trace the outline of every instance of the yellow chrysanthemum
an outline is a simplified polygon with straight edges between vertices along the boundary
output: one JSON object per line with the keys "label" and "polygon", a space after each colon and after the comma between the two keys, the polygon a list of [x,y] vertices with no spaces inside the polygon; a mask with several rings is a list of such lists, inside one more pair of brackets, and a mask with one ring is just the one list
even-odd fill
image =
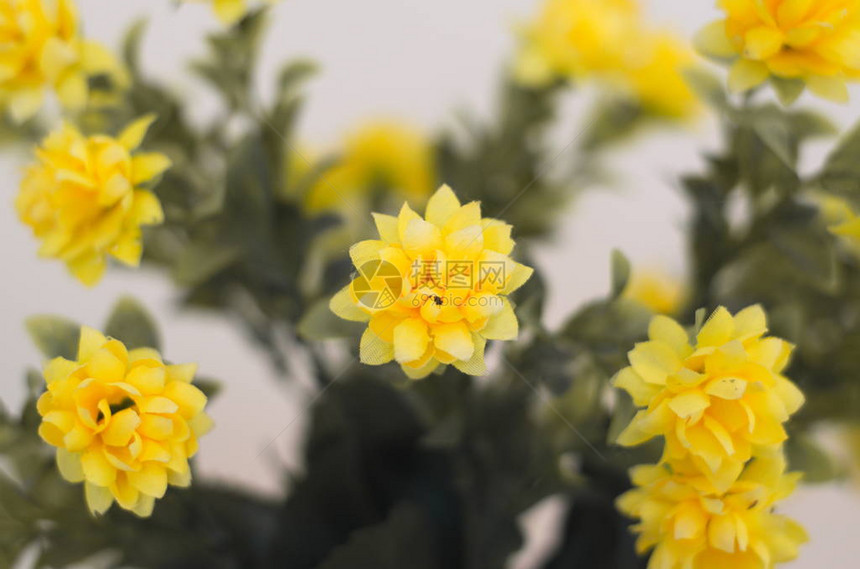
{"label": "yellow chrysanthemum", "polygon": [[701,52],[715,57],[734,60],[729,79],[730,88],[735,91],[745,91],[759,85],[771,76],[803,80],[809,89],[820,96],[839,101],[848,100],[846,81],[860,77],[860,0],[720,0],[719,4],[726,14],[726,18],[713,23],[701,32],[698,41]]}
{"label": "yellow chrysanthemum", "polygon": [[92,285],[100,281],[109,255],[130,266],[138,265],[142,253],[141,226],[161,223],[163,216],[160,203],[154,194],[143,188],[170,167],[170,159],[159,153],[133,153],[140,145],[154,117],[147,116],[129,125],[117,139],[103,135],[87,137],[68,124],[48,136],[36,151],[38,163],[27,169],[16,204],[20,219],[32,228],[36,237],[42,241],[40,255],[64,260],[72,273],[85,284]]}
{"label": "yellow chrysanthemum", "polygon": [[691,345],[687,332],[675,321],[665,316],[656,316],[649,326],[649,341],[638,344],[629,354],[630,366],[621,370],[613,380],[614,385],[627,391],[637,407],[643,407],[619,437],[618,443],[627,446],[637,445],[656,436],[666,437],[665,459],[675,461],[690,458],[719,489],[725,489],[735,480],[756,447],[781,444],[787,437],[783,424],[804,402],[804,396],[793,383],[782,375],[793,347],[779,338],[763,336],[767,329],[765,313],[760,306],[752,306],[733,316],[723,307],[718,308],[700,330],[695,343]]}
{"label": "yellow chrysanthemum", "polygon": [[523,44],[516,63],[517,76],[522,82],[533,85],[544,85],[558,78],[579,78],[597,73],[614,72],[624,67],[630,39],[638,36],[640,17],[637,3],[631,0],[547,0],[535,21],[526,28],[523,34]]}
{"label": "yellow chrysanthemum", "polygon": [[128,351],[123,343],[106,337],[96,330],[83,327],[76,362],[56,357],[43,370],[48,389],[39,399],[37,407],[42,419],[38,434],[57,449],[57,463],[62,476],[70,482],[84,482],[86,501],[92,513],[104,513],[115,501],[123,508],[142,516],[149,516],[156,500],[164,495],[168,485],[183,487],[190,485],[191,475],[188,461],[198,450],[198,439],[212,428],[212,420],[203,412],[207,397],[191,383],[196,370],[194,364],[164,365],[157,351],[145,347]]}
{"label": "yellow chrysanthemum", "polygon": [[423,203],[434,190],[435,180],[435,161],[432,147],[423,133],[416,129],[398,122],[379,121],[366,124],[356,130],[347,137],[337,165],[324,175],[307,194],[306,206],[309,211],[315,213],[354,207],[350,205],[354,200],[364,198],[376,188],[392,189],[400,198]]}
{"label": "yellow chrysanthemum", "polygon": [[682,284],[677,280],[664,273],[657,271],[645,271],[641,272],[635,271],[631,280],[625,292],[625,296],[638,302],[657,314],[673,315],[678,312],[685,298],[686,292]]}
{"label": "yellow chrysanthemum", "polygon": [[[252,8],[255,3],[249,0],[184,0],[185,2],[200,3],[210,3],[216,15],[224,24],[233,25],[243,18]],[[256,4],[273,4],[279,0],[261,0]]]}
{"label": "yellow chrysanthemum", "polygon": [[693,61],[692,51],[670,33],[648,30],[642,20],[638,3],[632,0],[547,0],[535,22],[526,27],[522,35],[522,45],[515,63],[515,76],[521,83],[530,86],[543,86],[559,79],[587,80],[596,79],[628,93],[637,102],[654,114],[677,118],[689,116],[697,106],[695,98],[680,72]]}
{"label": "yellow chrysanthemum", "polygon": [[0,106],[5,107],[16,121],[23,121],[33,116],[42,107],[45,89],[50,88],[55,90],[62,105],[69,110],[80,110],[86,105],[89,94],[89,76],[107,74],[120,84],[126,82],[125,72],[115,58],[99,44],[81,39],[78,28],[76,8],[71,0],[3,0],[0,4]]}
{"label": "yellow chrysanthemum", "polygon": [[487,340],[512,340],[518,335],[518,322],[507,296],[528,280],[534,270],[512,260],[509,256],[515,244],[511,237],[511,226],[494,219],[482,218],[479,201],[462,205],[449,187],[443,185],[428,201],[424,219],[405,203],[398,217],[373,214],[381,239],[359,242],[351,248],[350,254],[359,276],[332,298],[330,306],[333,312],[344,319],[370,323],[361,340],[361,362],[371,365],[381,365],[396,359],[408,376],[417,379],[428,375],[442,365],[451,364],[468,375],[486,374],[484,351]]}
{"label": "yellow chrysanthemum", "polygon": [[638,534],[637,549],[641,555],[654,548],[648,569],[771,569],[775,564],[795,559],[800,545],[809,540],[803,527],[791,519],[773,512],[775,503],[793,493],[799,474],[785,474],[785,463],[781,449],[754,459],[735,483],[724,493],[716,491],[705,478],[695,472],[681,472],[667,464],[639,466],[632,469],[631,475],[635,488],[620,497],[617,503],[622,512],[639,521],[632,529]]}

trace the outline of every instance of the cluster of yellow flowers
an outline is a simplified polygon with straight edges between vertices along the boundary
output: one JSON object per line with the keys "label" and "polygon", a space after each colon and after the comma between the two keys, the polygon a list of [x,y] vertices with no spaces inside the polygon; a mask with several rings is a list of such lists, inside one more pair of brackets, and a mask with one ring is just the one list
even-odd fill
{"label": "cluster of yellow flowers", "polygon": [[659,465],[637,467],[631,472],[635,488],[618,498],[619,509],[640,522],[633,528],[639,535],[637,547],[642,554],[654,548],[649,567],[653,569],[714,569],[724,567],[767,569],[796,556],[799,545],[807,540],[803,527],[773,512],[774,503],[790,494],[798,480],[797,474],[787,474],[782,444],[788,438],[783,425],[805,400],[800,390],[782,374],[793,346],[777,337],[764,337],[767,329],[765,312],[757,305],[732,315],[723,307],[718,308],[700,330],[692,345],[687,331],[671,318],[656,315],[649,327],[649,341],[638,344],[629,354],[630,366],[619,372],[612,382],[629,393],[637,407],[643,407],[617,439],[624,446],[634,446],[661,435],[665,440],[665,449]]}
{"label": "cluster of yellow flowers", "polygon": [[76,8],[71,0],[3,0],[0,4],[0,104],[14,120],[21,122],[34,116],[43,105],[45,89],[54,89],[62,105],[69,110],[78,111],[84,108],[89,98],[89,78],[96,75],[109,75],[118,86],[124,86],[127,80],[125,71],[115,58],[99,44],[82,39],[78,26]]}
{"label": "cluster of yellow flowers", "polygon": [[43,419],[38,432],[44,440],[57,448],[56,460],[62,476],[70,482],[84,482],[86,502],[93,513],[103,513],[116,501],[121,507],[141,516],[149,516],[155,501],[164,495],[168,485],[183,487],[190,485],[191,475],[188,461],[198,450],[198,438],[210,430],[213,422],[203,411],[208,398],[191,383],[197,368],[194,364],[165,365],[157,351],[147,348],[128,350],[121,341],[107,338],[96,330],[83,327],[76,361],[59,358],[50,361],[43,370],[48,389],[38,400],[37,409]]}
{"label": "cluster of yellow flowers", "polygon": [[726,17],[710,25],[701,32],[698,39],[699,50],[708,55],[733,61],[729,79],[730,88],[735,91],[745,91],[759,85],[772,76],[787,79],[802,80],[811,91],[820,96],[838,101],[845,101],[848,97],[846,81],[860,78],[860,59],[856,56],[860,51],[860,1],[856,0],[720,0],[719,5],[726,12]]}
{"label": "cluster of yellow flowers", "polygon": [[171,164],[166,156],[156,153],[133,153],[140,145],[154,117],[148,116],[136,121],[126,128],[117,139],[103,135],[86,137],[69,124],[48,136],[36,153],[39,163],[27,169],[16,203],[20,219],[31,227],[42,243],[39,254],[63,260],[74,275],[85,284],[92,285],[100,281],[109,255],[128,265],[135,266],[139,263],[142,251],[141,226],[161,223],[163,216],[160,202],[153,193],[141,187],[161,175]]}
{"label": "cluster of yellow flowers", "polygon": [[487,340],[512,340],[518,336],[518,322],[507,296],[528,281],[533,270],[509,258],[515,244],[511,237],[511,226],[495,219],[482,218],[479,201],[462,205],[450,187],[443,186],[429,199],[424,219],[405,204],[397,217],[379,214],[373,214],[380,239],[359,242],[350,249],[350,256],[359,276],[331,299],[331,311],[344,319],[369,323],[360,343],[361,362],[378,366],[396,360],[409,377],[415,379],[425,377],[441,366],[452,364],[464,373],[477,376],[486,373],[484,354]]}
{"label": "cluster of yellow flowers", "polygon": [[[252,3],[247,0],[183,0],[189,3],[206,3],[211,4],[216,15],[224,24],[233,25],[242,19],[252,8]],[[262,3],[273,4],[279,0],[261,0]]]}
{"label": "cluster of yellow flowers", "polygon": [[631,98],[650,111],[660,115],[676,118],[688,117],[697,107],[696,99],[684,80],[680,72],[693,61],[692,51],[670,32],[650,30],[645,26],[636,0],[546,0],[538,17],[523,30],[521,48],[516,61],[516,76],[521,83],[531,86],[543,86],[559,79],[586,80],[596,78],[608,83],[611,87],[628,91]]}
{"label": "cluster of yellow flowers", "polygon": [[[417,203],[424,203],[435,187],[435,159],[432,147],[424,134],[419,130],[400,122],[381,120],[365,124],[348,135],[338,156],[338,162],[310,189],[305,197],[305,207],[312,214],[349,208],[367,211],[354,205],[356,200],[364,201],[375,188],[391,189],[398,196]],[[300,171],[308,168],[297,160],[290,160]]]}

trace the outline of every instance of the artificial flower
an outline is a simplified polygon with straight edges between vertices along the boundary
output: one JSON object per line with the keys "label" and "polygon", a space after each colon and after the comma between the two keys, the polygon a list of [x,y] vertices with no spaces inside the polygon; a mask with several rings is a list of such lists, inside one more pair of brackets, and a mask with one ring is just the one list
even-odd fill
{"label": "artificial flower", "polygon": [[380,365],[396,360],[408,376],[415,379],[427,376],[441,366],[451,364],[468,375],[485,374],[484,350],[488,340],[512,340],[518,336],[518,322],[508,296],[530,278],[533,270],[512,260],[509,256],[515,244],[511,237],[511,226],[495,219],[482,218],[479,201],[462,205],[450,187],[443,186],[429,199],[424,219],[405,204],[397,217],[379,214],[373,216],[381,239],[358,242],[349,251],[358,275],[354,281],[335,295],[330,304],[332,311],[344,319],[369,323],[360,344],[361,362],[371,365]]}
{"label": "artificial flower", "polygon": [[669,315],[676,314],[681,307],[686,293],[684,288],[678,280],[662,272],[650,270],[652,271],[635,271],[625,292],[625,296],[640,303],[655,313]]}
{"label": "artificial flower", "polygon": [[318,180],[306,195],[305,204],[309,212],[317,213],[348,208],[357,209],[354,201],[364,199],[375,190],[381,189],[390,190],[399,197],[410,201],[423,203],[434,190],[435,178],[435,163],[433,151],[429,141],[421,131],[404,124],[392,121],[377,121],[365,124],[348,135],[339,154],[337,163]]}
{"label": "artificial flower", "polygon": [[646,111],[657,116],[680,119],[691,116],[697,107],[696,99],[680,72],[694,61],[692,51],[671,33],[649,29],[643,20],[638,3],[633,0],[547,0],[536,20],[523,30],[520,49],[515,64],[515,77],[522,84],[533,87],[543,87],[561,79],[579,81],[596,80],[618,92],[623,93]]}
{"label": "artificial flower", "polygon": [[29,226],[41,241],[40,255],[63,260],[74,275],[86,285],[97,284],[104,272],[108,255],[130,266],[138,266],[142,253],[141,226],[161,223],[163,215],[159,199],[147,188],[172,164],[167,157],[158,153],[136,152],[155,117],[147,116],[132,123],[117,138],[101,135],[87,137],[68,124],[48,136],[36,151],[38,162],[27,168],[16,203],[20,219]]}
{"label": "artificial flower", "polygon": [[634,488],[618,498],[619,511],[639,521],[631,528],[638,535],[636,548],[641,555],[653,549],[648,569],[771,569],[775,564],[796,559],[800,545],[809,540],[805,530],[797,522],[773,511],[775,504],[792,493],[800,474],[785,474],[785,461],[780,449],[753,459],[736,482],[724,492],[719,492],[694,469],[686,472],[666,463],[633,467],[631,474]]}
{"label": "artificial flower", "polygon": [[756,305],[745,309],[733,316],[723,307],[718,308],[702,327],[692,344],[686,330],[670,318],[660,315],[653,318],[649,327],[649,340],[636,345],[629,355],[630,366],[620,371],[613,380],[614,385],[627,391],[637,407],[643,407],[619,437],[618,443],[627,446],[637,445],[656,436],[664,436],[666,443],[664,458],[670,462],[689,458],[722,490],[733,484],[756,448],[778,445],[788,438],[783,425],[804,403],[804,394],[783,374],[793,346],[782,339],[764,336],[767,329],[766,316],[762,308]]}
{"label": "artificial flower", "polygon": [[721,0],[719,4],[726,17],[711,24],[700,33],[697,42],[700,50],[707,55],[732,61],[729,79],[729,87],[736,92],[746,91],[763,83],[770,77],[800,81],[817,95],[837,101],[846,101],[848,97],[846,81],[857,79],[860,74],[860,0]]}
{"label": "artificial flower", "polygon": [[122,342],[106,337],[96,330],[84,327],[81,332],[77,360],[57,358],[45,364],[44,375],[48,390],[38,399],[37,408],[42,420],[38,432],[44,440],[57,448],[56,460],[61,475],[72,483],[84,482],[86,502],[92,513],[103,514],[115,501],[123,508],[143,517],[151,514],[155,500],[165,495],[168,485],[186,487],[191,483],[191,472],[188,460],[198,451],[198,438],[210,430],[213,423],[203,410],[208,399],[192,382],[196,369],[194,364],[165,365],[157,351],[147,348],[128,350]]}
{"label": "artificial flower", "polygon": [[79,112],[87,104],[90,93],[89,78],[107,74],[117,86],[124,86],[128,81],[125,71],[112,54],[99,44],[82,38],[78,28],[77,13],[73,0],[4,0],[0,5],[0,107],[5,107],[14,120],[20,122],[30,118],[43,106],[45,90],[53,88],[63,108]]}

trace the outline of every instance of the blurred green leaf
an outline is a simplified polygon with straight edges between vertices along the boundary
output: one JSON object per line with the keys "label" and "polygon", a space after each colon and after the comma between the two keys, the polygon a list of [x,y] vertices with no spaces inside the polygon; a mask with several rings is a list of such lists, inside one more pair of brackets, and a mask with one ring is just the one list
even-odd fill
{"label": "blurred green leaf", "polygon": [[320,341],[337,338],[358,337],[366,326],[364,323],[347,321],[340,318],[330,311],[328,299],[322,299],[311,305],[298,324],[297,331],[302,338],[313,341]]}
{"label": "blurred green leaf", "polygon": [[26,327],[33,341],[46,358],[62,357],[72,360],[76,359],[81,326],[71,321],[63,318],[52,316],[35,316],[26,319]]}
{"label": "blurred green leaf", "polygon": [[614,249],[611,255],[611,290],[610,299],[618,299],[624,292],[629,282],[631,274],[631,266],[630,262],[624,254],[620,250]]}
{"label": "blurred green leaf", "polygon": [[136,300],[130,297],[123,297],[116,303],[105,326],[104,333],[124,343],[128,349],[145,348],[161,349],[159,334],[154,320],[147,310]]}

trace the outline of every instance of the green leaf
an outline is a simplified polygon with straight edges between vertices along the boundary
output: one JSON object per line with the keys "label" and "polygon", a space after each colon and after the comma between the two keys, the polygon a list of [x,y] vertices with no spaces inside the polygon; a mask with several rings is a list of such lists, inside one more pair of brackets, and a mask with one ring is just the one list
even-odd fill
{"label": "green leaf", "polygon": [[69,320],[53,316],[36,316],[26,319],[26,328],[34,342],[41,352],[48,358],[62,357],[73,360],[76,358],[80,334],[80,325]]}
{"label": "green leaf", "polygon": [[830,481],[842,475],[835,460],[811,437],[804,433],[793,433],[789,438],[786,444],[786,452],[790,470],[804,472],[803,482],[820,483]]}
{"label": "green leaf", "polygon": [[799,79],[789,79],[772,76],[770,80],[772,86],[777,94],[780,101],[783,105],[787,107],[793,104],[805,90],[805,83]]}
{"label": "green leaf", "polygon": [[138,301],[130,297],[124,297],[117,302],[106,324],[104,333],[124,343],[128,349],[149,348],[160,350],[160,342],[158,330],[152,317]]}
{"label": "green leaf", "polygon": [[699,98],[715,108],[721,110],[725,110],[729,108],[728,96],[722,81],[713,74],[700,68],[691,68],[683,71],[683,75],[690,88],[697,94]]}
{"label": "green leaf", "polygon": [[611,258],[611,299],[619,298],[627,287],[631,276],[631,266],[630,262],[624,254],[620,250],[616,249],[612,251]]}
{"label": "green leaf", "polygon": [[860,204],[860,162],[857,158],[860,154],[860,125],[858,125],[842,139],[829,155],[819,176],[818,181],[824,190],[849,198],[856,205]]}
{"label": "green leaf", "polygon": [[222,383],[219,381],[211,378],[201,377],[196,377],[193,382],[194,385],[203,392],[206,397],[211,400],[219,394],[222,388]]}

